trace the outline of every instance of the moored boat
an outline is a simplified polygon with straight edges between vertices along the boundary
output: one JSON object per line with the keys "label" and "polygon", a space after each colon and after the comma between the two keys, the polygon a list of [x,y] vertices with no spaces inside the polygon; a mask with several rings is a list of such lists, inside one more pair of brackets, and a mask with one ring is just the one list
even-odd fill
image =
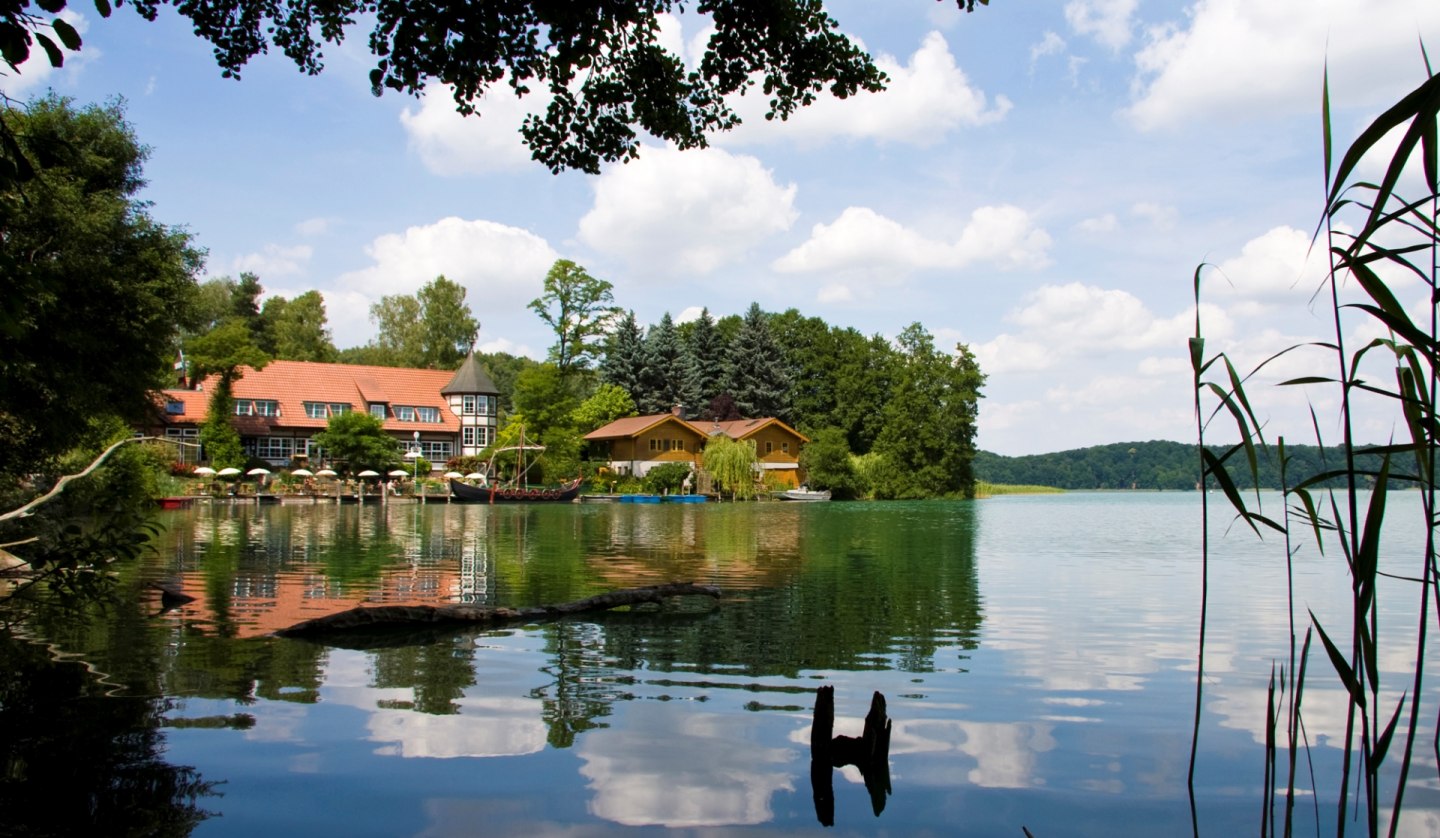
{"label": "moored boat", "polygon": [[451,495],[454,500],[464,502],[497,503],[540,502],[571,502],[579,496],[582,486],[582,479],[577,479],[557,488],[524,488],[516,486],[474,486],[455,479],[450,480]]}
{"label": "moored boat", "polygon": [[798,501],[829,501],[832,493],[828,490],[811,490],[806,487],[796,488],[777,493],[776,497],[781,500]]}

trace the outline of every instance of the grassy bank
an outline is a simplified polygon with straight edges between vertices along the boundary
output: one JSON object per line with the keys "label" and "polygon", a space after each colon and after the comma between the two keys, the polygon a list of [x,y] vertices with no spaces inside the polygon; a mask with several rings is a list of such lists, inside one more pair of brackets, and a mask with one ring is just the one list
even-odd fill
{"label": "grassy bank", "polygon": [[991,483],[986,481],[976,481],[975,488],[975,498],[983,498],[1007,495],[1063,493],[1063,489],[1050,486],[1034,485],[1020,485]]}

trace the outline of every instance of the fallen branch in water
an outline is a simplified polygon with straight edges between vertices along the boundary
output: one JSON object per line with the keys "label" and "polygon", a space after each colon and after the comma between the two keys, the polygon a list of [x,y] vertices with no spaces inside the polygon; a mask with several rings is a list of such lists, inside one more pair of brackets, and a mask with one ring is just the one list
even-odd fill
{"label": "fallen branch in water", "polygon": [[567,603],[515,608],[469,605],[397,605],[363,606],[301,622],[274,633],[282,637],[300,637],[358,629],[375,629],[393,626],[406,627],[451,623],[490,626],[562,617],[585,612],[602,611],[622,606],[660,602],[671,597],[687,595],[703,595],[719,599],[721,592],[718,587],[685,582],[618,590]]}

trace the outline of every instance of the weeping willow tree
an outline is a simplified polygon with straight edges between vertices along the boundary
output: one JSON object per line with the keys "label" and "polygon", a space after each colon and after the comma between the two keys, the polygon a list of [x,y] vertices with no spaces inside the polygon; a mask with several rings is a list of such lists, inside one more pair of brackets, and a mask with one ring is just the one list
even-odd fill
{"label": "weeping willow tree", "polygon": [[757,495],[756,480],[759,462],[757,453],[752,443],[736,441],[722,435],[717,435],[707,442],[703,457],[703,466],[714,482],[717,492],[730,494],[732,500],[752,499]]}

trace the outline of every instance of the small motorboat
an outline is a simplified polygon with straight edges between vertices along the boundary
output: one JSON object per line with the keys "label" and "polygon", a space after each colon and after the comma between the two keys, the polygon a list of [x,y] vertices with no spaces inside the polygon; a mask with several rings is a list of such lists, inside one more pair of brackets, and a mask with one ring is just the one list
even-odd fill
{"label": "small motorboat", "polygon": [[780,500],[797,501],[831,501],[831,490],[810,490],[807,485],[801,487],[780,492],[776,495]]}

